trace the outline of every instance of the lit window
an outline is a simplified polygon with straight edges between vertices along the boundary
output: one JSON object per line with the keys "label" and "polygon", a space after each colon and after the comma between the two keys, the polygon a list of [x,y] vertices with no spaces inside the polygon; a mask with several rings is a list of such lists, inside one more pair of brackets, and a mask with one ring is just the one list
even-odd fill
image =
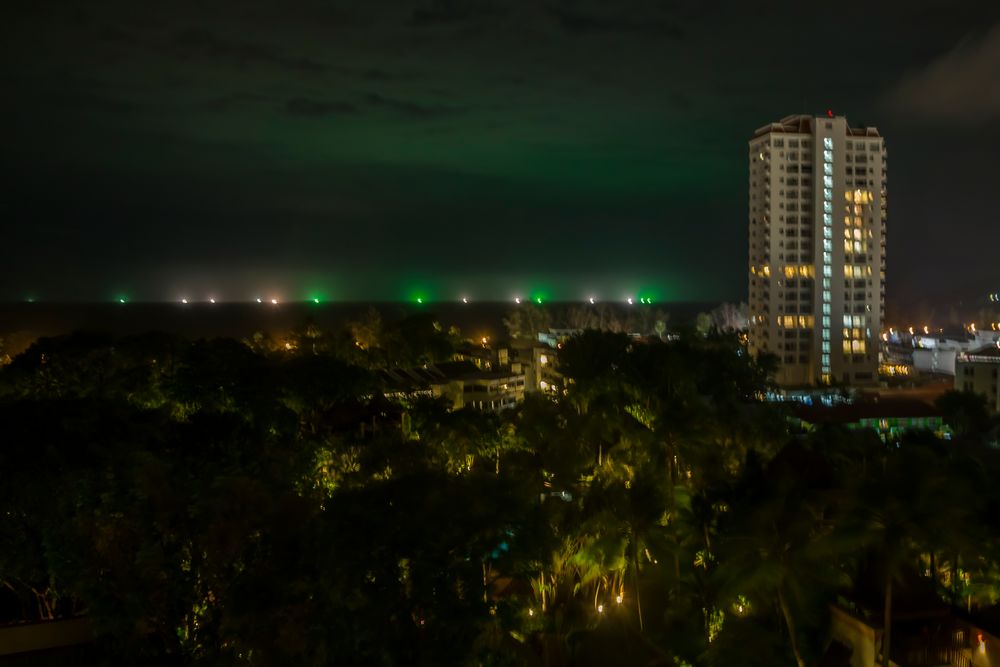
{"label": "lit window", "polygon": [[833,186],[833,181],[832,177],[828,176],[824,176],[824,187],[828,188],[832,188]]}
{"label": "lit window", "polygon": [[833,160],[833,154],[832,150],[824,150],[823,153],[823,157],[825,162],[832,162]]}
{"label": "lit window", "polygon": [[823,141],[824,141],[824,148],[827,149],[832,149],[833,147],[833,142],[832,138],[828,137],[825,137]]}
{"label": "lit window", "polygon": [[828,163],[824,163],[824,174],[832,176],[833,174],[833,169],[832,164]]}
{"label": "lit window", "polygon": [[826,226],[832,225],[832,215],[828,214],[824,214],[823,219],[824,225],[828,225]]}
{"label": "lit window", "polygon": [[851,342],[850,340],[844,340],[843,343],[843,352],[846,354],[850,354],[852,349]]}
{"label": "lit window", "polygon": [[823,205],[824,211],[827,213],[831,213],[832,215],[832,206],[831,202],[827,201],[825,201]]}
{"label": "lit window", "polygon": [[824,188],[823,193],[824,200],[828,201],[832,201],[833,196],[832,191],[832,189],[826,188]]}

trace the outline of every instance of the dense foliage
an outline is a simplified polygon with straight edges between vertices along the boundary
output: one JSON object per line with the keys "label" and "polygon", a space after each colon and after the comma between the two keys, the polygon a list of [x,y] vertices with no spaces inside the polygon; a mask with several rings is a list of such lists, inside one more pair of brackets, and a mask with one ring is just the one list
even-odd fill
{"label": "dense foliage", "polygon": [[952,411],[965,416],[963,438],[945,443],[926,433],[887,445],[873,434],[834,429],[792,434],[780,410],[759,400],[768,376],[729,335],[691,335],[670,343],[590,330],[568,341],[558,356],[569,390],[559,401],[535,395],[501,416],[458,410],[425,395],[386,399],[375,368],[446,359],[458,341],[426,319],[387,325],[374,320],[342,336],[307,327],[288,340],[192,341],[158,335],[119,339],[82,335],[40,340],[0,371],[0,612],[6,622],[85,614],[94,621],[106,654],[126,663],[501,665],[628,664],[698,665],[815,664],[826,646],[829,604],[841,597],[880,614],[894,583],[921,586],[967,608],[996,602],[998,493],[989,483],[1000,464],[978,435],[986,425],[973,400],[953,399]]}

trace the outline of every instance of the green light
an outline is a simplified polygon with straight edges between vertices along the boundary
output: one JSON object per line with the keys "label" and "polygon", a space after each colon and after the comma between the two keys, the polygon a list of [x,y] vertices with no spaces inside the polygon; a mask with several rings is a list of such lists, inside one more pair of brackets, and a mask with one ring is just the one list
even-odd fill
{"label": "green light", "polygon": [[320,303],[320,299],[318,298],[313,298],[312,300],[314,304],[318,304]]}
{"label": "green light", "polygon": [[541,297],[536,297],[535,300],[537,304],[542,304],[543,302],[543,301]]}
{"label": "green light", "polygon": [[118,301],[120,304],[124,304],[126,303],[126,299],[123,297],[119,297]]}
{"label": "green light", "polygon": [[424,301],[422,297],[417,297],[416,302],[419,304],[423,304],[424,302]]}

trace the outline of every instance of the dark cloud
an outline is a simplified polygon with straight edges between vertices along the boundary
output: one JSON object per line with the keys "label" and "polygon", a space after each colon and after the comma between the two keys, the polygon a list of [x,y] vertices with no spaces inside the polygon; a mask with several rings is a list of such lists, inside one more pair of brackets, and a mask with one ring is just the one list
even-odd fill
{"label": "dark cloud", "polygon": [[462,108],[442,105],[429,105],[402,99],[388,98],[376,93],[370,93],[364,96],[365,102],[373,108],[385,110],[404,116],[412,118],[426,118],[452,115],[463,111]]}
{"label": "dark cloud", "polygon": [[334,115],[353,114],[357,113],[358,108],[355,104],[337,101],[333,102],[316,100],[305,98],[296,98],[286,101],[285,110],[290,113],[295,115],[315,117],[321,117]]}
{"label": "dark cloud", "polygon": [[896,112],[929,120],[977,124],[1000,121],[1000,23],[980,38],[965,40],[954,49],[917,72],[907,75],[886,97],[886,106]]}
{"label": "dark cloud", "polygon": [[608,5],[614,13],[581,10],[576,4],[552,4],[547,8],[557,20],[560,26],[569,33],[581,35],[607,33],[633,33],[637,32],[652,33],[664,38],[681,38],[685,32],[677,25],[658,16],[638,15],[627,10],[620,12],[614,11],[615,4]]}
{"label": "dark cloud", "polygon": [[288,70],[304,73],[315,74],[325,72],[330,69],[327,64],[308,58],[289,55],[281,49],[262,43],[234,40],[229,40],[204,30],[186,30],[177,35],[173,43],[184,56],[195,58],[207,58],[212,60],[227,61],[239,66],[245,66],[265,64]]}

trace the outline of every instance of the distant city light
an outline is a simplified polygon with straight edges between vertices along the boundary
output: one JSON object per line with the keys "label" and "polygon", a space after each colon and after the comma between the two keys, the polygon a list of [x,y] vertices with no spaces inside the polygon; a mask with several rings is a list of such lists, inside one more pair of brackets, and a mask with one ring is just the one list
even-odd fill
{"label": "distant city light", "polygon": [[211,304],[215,304],[216,302],[215,298],[210,298],[209,301]]}
{"label": "distant city light", "polygon": [[521,304],[521,298],[519,297],[515,297],[514,300],[516,304]]}
{"label": "distant city light", "polygon": [[256,297],[256,302],[258,303],[262,303],[262,300],[259,296],[257,299]]}
{"label": "distant city light", "polygon": [[124,304],[126,303],[126,299],[123,297],[119,297],[118,301],[120,304]]}
{"label": "distant city light", "polygon": [[633,305],[633,298],[628,296],[626,300],[629,305]]}
{"label": "distant city light", "polygon": [[320,303],[320,299],[318,298],[314,298],[312,299],[313,303],[318,304]]}
{"label": "distant city light", "polygon": [[423,304],[424,302],[424,301],[422,297],[417,297],[416,302],[419,304]]}
{"label": "distant city light", "polygon": [[589,302],[592,306],[593,305],[597,302],[596,301],[595,297],[591,296],[590,298],[589,296]]}
{"label": "distant city light", "polygon": [[462,297],[462,299],[461,299],[464,304],[468,304],[469,301],[467,297]]}
{"label": "distant city light", "polygon": [[541,297],[536,297],[535,300],[537,304],[542,304],[543,301]]}
{"label": "distant city light", "polygon": [[276,305],[278,304],[278,300],[274,298],[272,298],[270,302],[271,302],[272,305]]}
{"label": "distant city light", "polygon": [[186,298],[182,298],[181,301],[182,304],[188,304],[188,300]]}

